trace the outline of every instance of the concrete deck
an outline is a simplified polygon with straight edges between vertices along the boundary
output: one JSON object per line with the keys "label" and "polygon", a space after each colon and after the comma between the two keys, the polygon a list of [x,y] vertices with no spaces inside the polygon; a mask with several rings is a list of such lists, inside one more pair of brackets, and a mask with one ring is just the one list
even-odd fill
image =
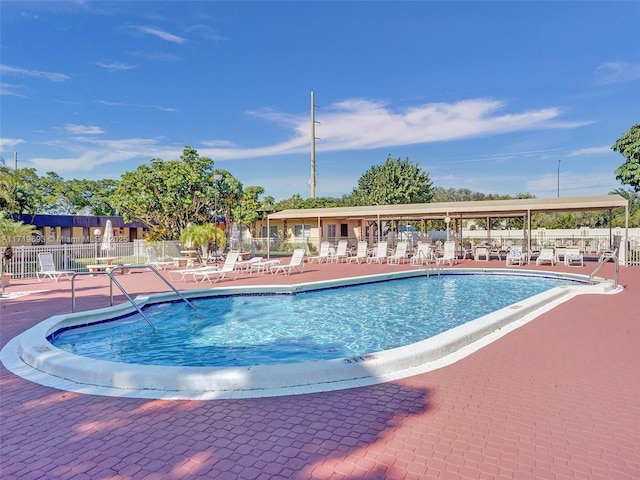
{"label": "concrete deck", "polygon": [[[324,393],[243,400],[177,401],[104,397],[66,392],[31,383],[0,367],[0,477],[10,479],[158,479],[225,478],[362,479],[576,479],[640,479],[640,315],[639,311],[640,267],[621,267],[620,279],[625,291],[615,295],[580,296],[569,301],[458,362],[438,370],[384,384]],[[49,316],[70,311],[70,280],[61,279],[57,282],[13,279],[6,292],[38,292],[10,300],[0,300],[0,347],[14,336]],[[293,283],[406,269],[407,265],[312,264],[302,274],[245,276],[217,283],[213,288],[231,284]],[[78,310],[108,306],[108,279],[88,276],[78,279]],[[129,291],[139,294],[168,291],[161,281],[144,272],[118,277]],[[588,263],[583,267],[547,266],[543,269],[590,273],[596,264]],[[463,267],[503,267],[505,262],[460,262]],[[607,264],[600,273],[610,278],[613,265]],[[196,288],[194,283],[177,283],[181,288]]]}

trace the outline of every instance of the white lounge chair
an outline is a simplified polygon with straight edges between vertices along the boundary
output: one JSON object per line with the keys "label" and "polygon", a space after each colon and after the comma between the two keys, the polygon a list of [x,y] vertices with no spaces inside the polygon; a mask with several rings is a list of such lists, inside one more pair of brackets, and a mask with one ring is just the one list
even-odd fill
{"label": "white lounge chair", "polygon": [[512,246],[507,253],[506,258],[506,266],[513,265],[517,265],[522,266],[527,260],[527,255],[523,251],[522,247],[518,246]]}
{"label": "white lounge chair", "polygon": [[388,257],[388,245],[386,241],[380,241],[377,245],[374,255],[367,258],[367,263],[372,263],[374,262],[382,264]]}
{"label": "white lounge chair", "polygon": [[155,249],[152,247],[147,248],[148,263],[153,266],[161,270],[165,269],[174,263],[172,259],[171,261],[165,260],[159,260],[156,253]]}
{"label": "white lounge chair", "polygon": [[349,257],[348,252],[348,244],[347,240],[339,240],[336,251],[333,256],[333,260],[337,263],[338,262],[346,261]]}
{"label": "white lounge chair", "polygon": [[221,268],[213,270],[193,273],[194,280],[198,282],[198,278],[202,277],[201,281],[207,280],[211,283],[215,283],[223,279],[229,273],[235,272],[237,279],[238,271],[236,268],[236,264],[238,260],[240,252],[236,251],[232,251],[227,254],[224,263]]}
{"label": "white lounge chair", "polygon": [[584,266],[583,256],[580,251],[580,247],[567,247],[565,252],[564,259],[564,264],[567,266]]}
{"label": "white lounge chair", "polygon": [[412,257],[410,261],[411,265],[417,265],[417,266],[430,263],[430,261],[434,259],[434,254],[432,249],[431,244],[425,243],[419,243],[416,251]]}
{"label": "white lounge chair", "polygon": [[540,252],[536,260],[536,265],[540,265],[544,263],[548,263],[553,266],[555,265],[556,261],[556,256],[555,251],[553,247],[543,247]]}
{"label": "white lounge chair", "polygon": [[454,241],[445,241],[444,244],[443,255],[439,257],[436,257],[436,265],[447,262],[452,267],[456,260],[455,243]]}
{"label": "white lounge chair", "polygon": [[347,263],[351,263],[353,261],[357,263],[360,263],[367,260],[368,246],[366,241],[360,241],[357,245],[356,255],[351,256],[347,258]]}
{"label": "white lounge chair", "polygon": [[175,270],[170,270],[169,275],[172,281],[187,281],[187,276],[193,276],[194,281],[196,281],[195,274],[219,271],[220,269],[219,267],[212,265],[207,265],[194,268],[181,269]]}
{"label": "white lounge chair", "polygon": [[53,254],[50,252],[43,252],[38,254],[38,258],[40,269],[36,274],[38,281],[42,281],[46,276],[57,282],[60,277],[64,275],[68,278],[72,276],[75,272],[71,271],[61,270],[57,270],[53,258]]}
{"label": "white lounge chair", "polygon": [[281,272],[287,274],[285,275],[290,275],[295,269],[299,269],[300,273],[302,273],[304,268],[304,260],[305,250],[302,248],[298,249],[295,249],[291,258],[289,264],[283,265],[273,265],[269,268],[272,274],[276,274]]}
{"label": "white lounge chair", "polygon": [[404,263],[408,257],[407,253],[408,247],[408,242],[404,241],[397,242],[396,248],[393,254],[389,255],[387,259],[387,263],[394,263],[398,264],[400,263]]}
{"label": "white lounge chair", "polygon": [[330,243],[327,241],[323,241],[320,245],[318,255],[314,256],[308,256],[308,262],[311,263],[315,260],[319,263],[322,263],[323,260],[328,262],[330,258]]}

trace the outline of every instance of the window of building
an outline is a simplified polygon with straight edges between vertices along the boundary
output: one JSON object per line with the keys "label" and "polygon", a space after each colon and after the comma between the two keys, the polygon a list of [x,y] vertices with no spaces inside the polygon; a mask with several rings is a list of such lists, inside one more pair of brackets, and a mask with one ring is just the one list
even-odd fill
{"label": "window of building", "polygon": [[310,237],[311,231],[311,224],[296,224],[293,229],[294,235],[294,241],[308,241]]}
{"label": "window of building", "polygon": [[340,226],[340,236],[343,237],[348,237],[349,235],[348,228],[348,224],[344,223],[343,222]]}

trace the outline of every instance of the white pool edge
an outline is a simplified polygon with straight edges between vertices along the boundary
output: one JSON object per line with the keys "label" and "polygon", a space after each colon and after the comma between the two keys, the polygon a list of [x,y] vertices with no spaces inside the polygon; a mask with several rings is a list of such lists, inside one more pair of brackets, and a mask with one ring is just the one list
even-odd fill
{"label": "white pool edge", "polygon": [[[489,314],[433,337],[410,345],[361,357],[291,364],[242,367],[174,367],[125,364],[91,359],[71,354],[52,345],[46,340],[47,336],[63,327],[89,323],[131,312],[134,307],[126,304],[85,312],[53,316],[10,340],[0,352],[0,359],[7,369],[28,380],[46,386],[79,393],[119,397],[197,400],[249,398],[321,392],[377,384],[431,371],[456,362],[577,295],[614,293],[621,291],[604,282],[594,285],[580,285],[555,288]],[[226,295],[242,293],[291,292],[426,274],[423,270],[410,271],[286,286],[237,286],[180,292],[188,297],[207,295]],[[585,276],[536,271],[493,269],[456,269],[446,270],[445,274],[509,274],[567,278],[585,280]],[[173,292],[135,298],[139,305],[178,298]]]}

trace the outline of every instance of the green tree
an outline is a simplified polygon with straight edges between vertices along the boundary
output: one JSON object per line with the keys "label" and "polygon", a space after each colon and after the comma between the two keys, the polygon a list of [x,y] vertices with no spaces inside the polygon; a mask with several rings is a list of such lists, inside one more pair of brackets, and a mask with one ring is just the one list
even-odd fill
{"label": "green tree", "polygon": [[268,197],[261,201],[259,197],[264,194],[264,188],[257,186],[251,186],[244,189],[239,202],[231,208],[231,213],[233,220],[240,224],[248,227],[252,236],[255,236],[255,223],[271,210],[274,201],[273,197]]}
{"label": "green tree", "polygon": [[626,162],[615,170],[617,180],[621,181],[622,184],[630,185],[636,192],[640,191],[640,124],[636,124],[612,145],[611,149],[619,153],[626,158]]}
{"label": "green tree", "polygon": [[197,251],[197,256],[202,260],[200,256],[202,246],[207,246],[207,253],[210,252],[214,243],[220,248],[224,248],[226,245],[226,237],[225,232],[214,223],[206,223],[201,225],[197,224],[190,224],[180,233],[180,242],[187,248],[192,248]]}
{"label": "green tree", "polygon": [[[223,170],[216,172],[212,158],[200,157],[196,150],[186,146],[179,160],[164,161],[158,158],[152,159],[149,165],[141,165],[135,170],[123,174],[112,196],[114,205],[127,221],[139,221],[154,230],[153,239],[179,239],[181,233],[190,223],[202,224],[211,220],[214,210],[229,213],[231,205],[240,198],[242,186],[231,174]],[[219,173],[222,178],[217,181],[214,176]]]}
{"label": "green tree", "polygon": [[417,163],[410,162],[409,158],[403,160],[389,156],[383,165],[375,165],[362,175],[358,182],[358,187],[350,194],[350,204],[355,205],[384,205],[418,203],[427,203],[431,201],[433,196],[432,189],[432,183],[427,172],[423,172]]}

